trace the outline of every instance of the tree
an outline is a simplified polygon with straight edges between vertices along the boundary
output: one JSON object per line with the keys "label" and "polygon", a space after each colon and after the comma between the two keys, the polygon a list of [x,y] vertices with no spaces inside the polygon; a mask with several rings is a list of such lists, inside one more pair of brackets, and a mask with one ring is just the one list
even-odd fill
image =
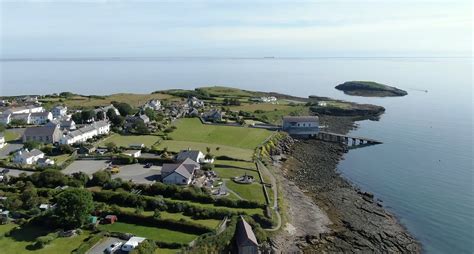
{"label": "tree", "polygon": [[125,118],[123,116],[117,115],[115,115],[110,118],[110,119],[113,125],[117,127],[121,127],[123,126],[125,122]]}
{"label": "tree", "polygon": [[76,150],[73,147],[67,144],[63,144],[59,145],[59,151],[63,154],[70,154],[74,152]]}
{"label": "tree", "polygon": [[81,183],[83,187],[84,186],[85,186],[89,180],[89,176],[85,173],[81,171],[80,172],[76,172],[72,174],[73,179]]}
{"label": "tree", "polygon": [[29,184],[26,185],[20,196],[21,201],[22,199],[23,204],[23,208],[26,210],[32,209],[38,205],[38,196],[36,188],[31,184],[31,182],[28,182]]}
{"label": "tree", "polygon": [[117,103],[114,105],[117,109],[119,111],[120,115],[125,116],[133,114],[133,110],[132,106],[127,103],[121,102],[123,103]]}
{"label": "tree", "polygon": [[161,213],[159,209],[155,209],[154,211],[153,218],[158,219],[162,218],[161,217]]}
{"label": "tree", "polygon": [[130,254],[151,254],[156,253],[156,250],[158,247],[154,241],[150,240],[147,239],[139,244],[139,245],[130,252]]}
{"label": "tree", "polygon": [[102,111],[98,111],[96,115],[96,119],[99,120],[104,120],[105,118],[105,113]]}
{"label": "tree", "polygon": [[109,142],[105,144],[106,148],[107,148],[108,152],[114,152],[117,147],[117,145],[113,142]]}
{"label": "tree", "polygon": [[82,123],[87,122],[90,120],[95,118],[96,116],[94,111],[92,110],[83,110],[81,113],[81,117],[82,121],[81,121]]}
{"label": "tree", "polygon": [[218,147],[215,148],[216,151],[219,151],[220,149],[219,145]]}
{"label": "tree", "polygon": [[28,140],[30,141],[25,142],[23,146],[24,150],[25,149],[31,150],[40,148],[41,144],[40,142],[32,140]]}
{"label": "tree", "polygon": [[102,186],[109,181],[110,181],[111,177],[111,173],[108,171],[102,170],[93,174],[93,176],[90,182],[91,185],[94,186]]}
{"label": "tree", "polygon": [[61,172],[54,169],[47,169],[39,173],[35,173],[30,176],[31,181],[37,186],[40,187],[46,187],[51,188],[59,186],[63,186],[66,185],[68,180],[66,176],[62,173]]}
{"label": "tree", "polygon": [[145,115],[152,121],[155,121],[157,117],[157,114],[155,110],[154,112],[154,110],[150,108],[146,108],[144,111]]}
{"label": "tree", "polygon": [[84,189],[70,188],[58,195],[56,204],[56,208],[54,209],[54,213],[57,217],[59,223],[67,228],[72,229],[80,227],[87,221],[90,214],[93,211],[94,207],[92,195],[90,192]]}
{"label": "tree", "polygon": [[144,123],[141,121],[137,121],[136,123],[135,121],[134,128],[135,132],[136,132],[140,134],[149,134],[150,132],[148,128],[145,123]]}
{"label": "tree", "polygon": [[70,92],[62,92],[58,95],[61,97],[69,98],[70,97],[74,97],[72,96],[76,95]]}
{"label": "tree", "polygon": [[113,108],[109,108],[106,113],[107,118],[111,119],[112,118],[116,116],[117,116],[116,113],[116,112]]}
{"label": "tree", "polygon": [[72,120],[76,123],[83,123],[82,118],[82,114],[79,112],[72,114],[71,119],[72,117]]}

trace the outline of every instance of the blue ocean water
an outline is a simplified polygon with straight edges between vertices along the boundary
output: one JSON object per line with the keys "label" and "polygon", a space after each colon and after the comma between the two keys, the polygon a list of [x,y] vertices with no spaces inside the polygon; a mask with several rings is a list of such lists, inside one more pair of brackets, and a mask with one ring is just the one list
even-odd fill
{"label": "blue ocean water", "polygon": [[[201,86],[223,85],[252,90],[273,91],[302,96],[317,95],[385,106],[386,112],[379,121],[359,121],[360,127],[353,134],[382,140],[384,144],[350,151],[339,165],[341,173],[363,189],[374,193],[422,243],[426,253],[473,253],[474,226],[473,161],[473,95],[472,58],[291,58],[281,59],[233,58],[150,58],[126,59],[83,59],[0,61],[0,95],[39,94],[68,91],[84,94],[106,94],[122,92],[147,93],[157,90],[173,88],[193,88]],[[348,96],[334,89],[334,86],[348,80],[371,80],[396,86],[409,92],[409,96],[393,98],[368,98]]]}

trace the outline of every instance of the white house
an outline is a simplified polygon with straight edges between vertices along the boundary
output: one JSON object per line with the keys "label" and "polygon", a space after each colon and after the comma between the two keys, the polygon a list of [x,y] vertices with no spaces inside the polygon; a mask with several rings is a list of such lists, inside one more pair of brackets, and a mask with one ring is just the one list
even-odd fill
{"label": "white house", "polygon": [[176,156],[176,161],[183,161],[187,159],[187,158],[191,159],[196,162],[203,163],[213,163],[214,160],[213,159],[207,160],[206,161],[205,156],[201,151],[197,150],[193,150],[187,149],[188,150],[183,150],[179,152]]}
{"label": "white house", "polygon": [[34,113],[43,112],[44,110],[45,109],[41,106],[31,105],[27,106],[19,107],[10,107],[3,113],[8,112],[12,114],[19,114]]}
{"label": "white house", "polygon": [[131,237],[127,242],[122,245],[121,250],[125,252],[129,252],[133,250],[135,248],[142,242],[146,240],[146,238],[140,237]]}
{"label": "white house", "polygon": [[195,171],[200,167],[198,163],[188,158],[181,163],[175,164],[163,164],[161,172],[162,183],[171,184],[188,185],[193,179]]}
{"label": "white house", "polygon": [[52,108],[51,112],[53,116],[53,118],[57,118],[62,117],[67,115],[67,108],[68,107],[64,106],[58,105],[60,106],[56,106]]}
{"label": "white house", "polygon": [[11,117],[11,121],[16,120],[20,121],[24,121],[26,124],[30,124],[31,122],[31,113],[19,113],[17,114],[12,114]]}
{"label": "white house", "polygon": [[15,153],[12,161],[13,163],[30,165],[36,163],[39,159],[44,158],[45,154],[39,150],[38,149],[34,149],[30,151],[26,149],[19,151]]}
{"label": "white house", "polygon": [[145,104],[143,108],[145,109],[150,108],[156,111],[160,110],[161,108],[161,102],[158,100],[151,100],[149,101]]}
{"label": "white house", "polygon": [[124,155],[129,156],[135,158],[137,158],[141,156],[141,150],[127,150],[123,152]]}
{"label": "white house", "polygon": [[0,134],[0,148],[3,148],[6,144],[6,142],[4,136]]}
{"label": "white house", "polygon": [[283,119],[282,129],[287,132],[291,135],[315,135],[319,133],[319,120],[318,116],[284,116]]}
{"label": "white house", "polygon": [[50,121],[53,120],[53,114],[50,112],[48,112],[44,111],[46,112],[41,112],[31,113],[30,118],[30,123],[33,124],[40,125],[45,124]]}
{"label": "white house", "polygon": [[70,132],[63,136],[60,140],[60,144],[69,144],[69,145],[77,143],[86,142],[87,140],[92,138],[98,135],[101,135],[108,134],[110,130],[110,124],[106,121],[98,121],[91,124]]}

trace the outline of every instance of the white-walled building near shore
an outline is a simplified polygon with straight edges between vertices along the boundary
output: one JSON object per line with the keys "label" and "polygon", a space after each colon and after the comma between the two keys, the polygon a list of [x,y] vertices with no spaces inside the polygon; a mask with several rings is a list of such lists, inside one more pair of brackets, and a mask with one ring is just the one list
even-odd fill
{"label": "white-walled building near shore", "polygon": [[50,121],[53,120],[53,115],[51,112],[43,111],[45,112],[41,112],[31,113],[30,118],[30,124],[41,125],[45,124]]}
{"label": "white-walled building near shore", "polygon": [[66,144],[70,145],[73,144],[86,142],[87,140],[99,135],[104,135],[109,133],[110,131],[110,124],[106,121],[98,121],[91,124],[70,132],[63,136],[60,140],[60,144]]}
{"label": "white-walled building near shore", "polygon": [[26,149],[18,151],[14,155],[12,161],[13,163],[30,165],[35,163],[40,159],[44,158],[45,154],[39,150],[38,149],[34,149],[30,151]]}

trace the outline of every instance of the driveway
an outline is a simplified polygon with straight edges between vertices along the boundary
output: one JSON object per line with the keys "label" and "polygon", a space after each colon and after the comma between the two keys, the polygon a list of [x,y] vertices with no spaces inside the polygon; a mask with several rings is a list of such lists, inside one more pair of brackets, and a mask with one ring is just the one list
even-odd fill
{"label": "driveway", "polygon": [[[9,173],[8,171],[7,176],[13,176],[17,177],[22,173],[27,173],[25,174],[30,175],[34,173],[35,172],[30,171],[14,169],[9,169]],[[2,168],[0,168],[0,171],[4,169]]]}
{"label": "driveway", "polygon": [[124,180],[130,180],[136,183],[150,184],[160,179],[161,171],[161,167],[157,166],[153,166],[149,168],[145,168],[143,164],[133,164],[129,165],[120,165],[120,172],[112,176],[112,178],[120,178]]}
{"label": "driveway", "polygon": [[65,174],[69,174],[70,175],[77,172],[83,172],[89,175],[91,175],[96,172],[107,167],[108,164],[106,160],[76,160],[63,170],[61,171]]}
{"label": "driveway", "polygon": [[0,149],[0,159],[2,159],[8,157],[9,153],[20,149],[23,147],[23,144],[19,143],[6,143],[8,144],[4,147]]}
{"label": "driveway", "polygon": [[[126,241],[117,238],[111,237],[107,237],[94,246],[89,250],[85,253],[88,254],[104,254],[105,249],[115,242],[122,242],[124,243]],[[121,250],[119,250],[114,253],[122,253]]]}

